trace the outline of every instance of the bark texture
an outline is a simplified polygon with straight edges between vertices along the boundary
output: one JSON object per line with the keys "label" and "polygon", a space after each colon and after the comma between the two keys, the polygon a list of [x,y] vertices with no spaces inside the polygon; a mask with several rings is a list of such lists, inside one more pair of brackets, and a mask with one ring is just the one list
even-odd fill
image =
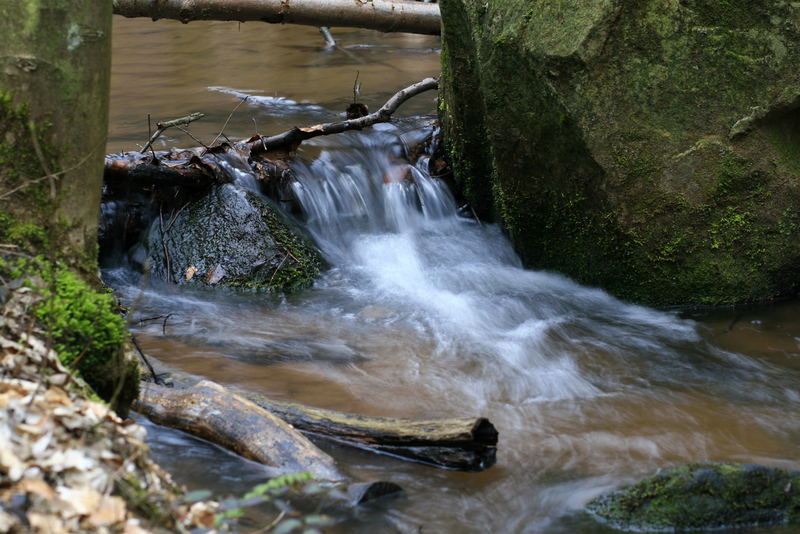
{"label": "bark texture", "polygon": [[190,388],[184,389],[169,388],[152,384],[143,384],[139,401],[135,404],[135,409],[158,424],[179,429],[211,441],[250,459],[286,472],[309,472],[316,478],[326,480],[341,480],[345,477],[340,474],[333,459],[318,448],[290,425],[266,410],[213,382],[205,380]]}
{"label": "bark texture", "polygon": [[322,439],[415,461],[442,468],[467,471],[480,471],[494,465],[496,458],[497,430],[487,418],[472,417],[426,420],[414,420],[360,415],[317,408],[294,403],[279,402],[254,393],[243,393],[246,397],[258,405],[268,410],[301,431]]}
{"label": "bark texture", "polygon": [[129,17],[146,17],[154,19],[174,19],[186,23],[194,20],[257,21],[272,23],[286,23],[317,26],[334,26],[357,27],[388,32],[403,32],[438,35],[440,31],[440,19],[438,4],[403,1],[370,0],[366,1],[354,0],[203,0],[113,0],[114,13]]}
{"label": "bark texture", "polygon": [[[477,472],[495,464],[498,432],[488,419],[480,417],[464,417],[444,419],[415,420],[361,415],[313,407],[296,403],[277,401],[256,393],[244,391],[238,394],[279,417],[298,430],[313,437],[443,468]],[[193,387],[202,381],[199,377],[179,371],[151,357],[147,357],[142,354],[153,377],[173,383],[177,392]]]}
{"label": "bark texture", "polygon": [[111,4],[92,0],[0,0],[0,126],[4,135],[0,140],[0,212],[3,216],[2,225],[21,227],[10,219],[22,220],[24,226],[42,228],[68,260],[79,260],[90,271],[95,262],[96,238],[107,127],[111,39]]}

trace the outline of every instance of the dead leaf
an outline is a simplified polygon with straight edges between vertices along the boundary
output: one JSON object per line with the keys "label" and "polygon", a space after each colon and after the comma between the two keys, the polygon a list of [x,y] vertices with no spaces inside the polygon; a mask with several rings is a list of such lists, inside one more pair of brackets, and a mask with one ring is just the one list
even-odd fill
{"label": "dead leaf", "polygon": [[194,275],[198,272],[198,269],[194,266],[188,266],[185,272],[185,279],[186,281],[190,281]]}
{"label": "dead leaf", "polygon": [[320,132],[324,130],[324,125],[322,124],[318,124],[311,126],[307,127],[299,128],[299,130],[307,133],[311,133],[319,131]]}
{"label": "dead leaf", "polygon": [[51,387],[44,393],[44,400],[48,403],[55,403],[63,405],[72,408],[73,404],[69,397],[64,390],[58,387]]}
{"label": "dead leaf", "polygon": [[16,491],[34,494],[42,497],[48,500],[55,498],[56,493],[47,483],[40,479],[24,479],[17,484],[14,489]]}
{"label": "dead leaf", "polygon": [[220,263],[215,266],[206,273],[206,281],[209,285],[213,285],[219,282],[227,273],[223,266]]}
{"label": "dead leaf", "polygon": [[121,498],[114,496],[104,496],[98,507],[88,516],[87,521],[95,527],[107,526],[124,521],[126,513],[126,507],[125,503]]}

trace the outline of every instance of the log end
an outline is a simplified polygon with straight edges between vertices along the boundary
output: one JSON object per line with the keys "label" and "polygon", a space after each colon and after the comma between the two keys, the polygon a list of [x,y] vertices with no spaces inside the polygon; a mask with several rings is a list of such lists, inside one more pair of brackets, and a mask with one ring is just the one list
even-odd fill
{"label": "log end", "polygon": [[498,442],[498,432],[493,424],[486,418],[481,417],[476,420],[471,432],[474,439],[477,443],[488,446],[496,446]]}

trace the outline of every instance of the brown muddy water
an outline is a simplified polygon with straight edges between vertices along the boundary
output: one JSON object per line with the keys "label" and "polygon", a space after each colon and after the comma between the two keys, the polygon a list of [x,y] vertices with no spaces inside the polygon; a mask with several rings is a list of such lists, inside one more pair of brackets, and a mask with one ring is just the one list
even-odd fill
{"label": "brown muddy water", "polygon": [[[523,270],[499,229],[458,217],[452,198],[436,180],[420,176],[414,192],[381,182],[385,153],[415,137],[425,118],[363,134],[350,134],[306,143],[299,190],[307,227],[332,266],[314,288],[288,297],[189,290],[144,282],[124,263],[105,272],[106,278],[136,310],[132,324],[145,351],[173,366],[228,384],[284,399],[360,413],[410,417],[485,415],[500,431],[497,465],[481,473],[450,472],[338,447],[325,447],[355,479],[395,481],[406,489],[407,496],[340,516],[339,532],[519,532],[577,533],[613,532],[581,511],[590,498],[678,463],[703,460],[749,462],[800,469],[800,304],[794,301],[739,311],[674,312],[633,306],[554,274]],[[176,23],[116,19],[109,151],[133,150],[147,139],[147,114],[156,122],[201,110],[209,116],[189,129],[201,142],[211,142],[243,95],[252,95],[231,118],[225,134],[238,138],[336,118],[350,100],[357,71],[364,100],[374,109],[396,90],[440,71],[437,38],[333,29],[340,46],[329,51],[315,28],[227,23]],[[151,445],[161,463],[190,488],[237,494],[264,480],[264,469],[192,437],[148,424]],[[402,107],[403,114],[425,114],[435,110],[432,93]],[[197,146],[186,134],[170,132],[156,148]],[[159,321],[137,323],[136,319],[171,313],[166,327]],[[781,527],[747,532],[798,533],[798,528]]]}

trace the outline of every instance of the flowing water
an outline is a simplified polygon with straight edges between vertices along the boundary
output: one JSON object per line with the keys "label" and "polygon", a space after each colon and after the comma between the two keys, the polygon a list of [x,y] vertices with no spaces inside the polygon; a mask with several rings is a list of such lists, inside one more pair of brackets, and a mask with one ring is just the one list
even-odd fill
{"label": "flowing water", "polygon": [[[104,274],[141,318],[170,314],[168,320],[133,322],[145,351],[180,369],[278,398],[365,414],[411,417],[488,416],[500,432],[497,465],[479,474],[446,471],[336,447],[326,447],[354,478],[391,480],[405,487],[407,496],[348,516],[338,528],[343,532],[607,532],[580,510],[591,497],[682,461],[721,460],[800,468],[800,306],[794,302],[742,311],[668,312],[631,305],[554,273],[524,270],[500,229],[461,216],[447,187],[418,168],[408,169],[414,180],[397,182],[398,154],[424,134],[429,120],[422,118],[308,142],[294,187],[307,226],[331,266],[313,289],[285,297],[190,290],[141,281],[133,271],[121,266]],[[335,118],[350,98],[354,74],[358,70],[372,109],[398,88],[438,71],[436,38],[334,30],[341,48],[326,51],[316,29],[215,23],[187,25],[116,20],[110,150],[130,149],[147,137],[145,117],[172,118],[200,109],[211,118],[192,127],[194,135],[209,142],[243,94],[252,96],[230,121],[226,134],[237,137]],[[188,486],[235,493],[264,480],[262,468],[184,434],[148,425],[152,447],[163,464]],[[431,98],[422,98],[405,110],[413,114],[432,110]],[[235,187],[251,187],[246,173],[238,172]],[[196,144],[183,137],[164,141],[184,147]],[[787,526],[770,532],[800,532]]]}

